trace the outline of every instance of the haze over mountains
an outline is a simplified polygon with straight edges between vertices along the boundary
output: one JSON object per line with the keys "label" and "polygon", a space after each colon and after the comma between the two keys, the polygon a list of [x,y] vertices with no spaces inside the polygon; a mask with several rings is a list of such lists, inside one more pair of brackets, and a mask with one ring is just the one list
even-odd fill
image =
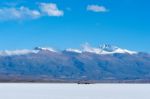
{"label": "haze over mountains", "polygon": [[99,82],[130,82],[128,81],[135,82],[149,82],[150,76],[150,54],[140,52],[132,51],[107,44],[102,45],[98,48],[94,48],[86,44],[80,49],[75,49],[69,48],[65,50],[61,51],[54,50],[53,48],[48,48],[36,47],[32,50],[20,50],[10,51],[8,50],[0,51],[0,81],[9,82],[17,82],[21,81],[26,82],[32,81],[39,82],[76,82],[80,81]]}

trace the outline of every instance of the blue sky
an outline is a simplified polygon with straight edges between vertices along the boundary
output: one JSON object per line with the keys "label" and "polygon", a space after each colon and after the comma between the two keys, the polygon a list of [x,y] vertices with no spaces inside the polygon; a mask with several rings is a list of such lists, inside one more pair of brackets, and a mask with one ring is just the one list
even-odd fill
{"label": "blue sky", "polygon": [[0,50],[9,49],[18,49],[27,48],[31,49],[37,46],[48,46],[60,49],[70,48],[79,48],[83,44],[87,42],[94,46],[98,46],[104,43],[116,45],[120,47],[129,49],[133,50],[150,52],[150,46],[147,45],[150,43],[150,1],[146,0],[10,0],[4,0],[0,2]]}

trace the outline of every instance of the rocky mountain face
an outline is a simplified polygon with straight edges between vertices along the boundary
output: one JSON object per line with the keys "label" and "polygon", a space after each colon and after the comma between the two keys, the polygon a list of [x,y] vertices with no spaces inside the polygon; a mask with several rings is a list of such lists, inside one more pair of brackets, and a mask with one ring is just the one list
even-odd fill
{"label": "rocky mountain face", "polygon": [[150,76],[150,54],[146,53],[141,53],[124,49],[109,45],[105,45],[101,46],[98,48],[93,48],[88,45],[87,45],[83,47],[85,48],[79,49],[68,49],[61,51],[57,51],[51,48],[43,48],[37,47],[33,50],[28,50],[6,51],[0,51],[0,81],[9,82],[17,82],[21,81],[26,82],[32,81],[39,82],[76,82],[80,81],[101,82],[124,82],[128,81],[135,82],[141,81],[145,82],[149,82]]}

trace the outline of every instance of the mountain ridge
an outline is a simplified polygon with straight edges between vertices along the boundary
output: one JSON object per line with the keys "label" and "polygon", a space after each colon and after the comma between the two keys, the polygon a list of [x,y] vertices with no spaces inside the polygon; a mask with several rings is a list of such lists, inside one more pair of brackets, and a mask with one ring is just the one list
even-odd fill
{"label": "mountain ridge", "polygon": [[58,50],[60,51],[53,49],[55,48],[47,47],[36,47],[32,50],[27,49],[17,50],[4,50],[0,51],[0,55],[3,56],[20,55],[34,53],[38,53],[40,51],[44,51],[59,52],[67,51],[69,52],[82,53],[86,52],[98,54],[109,54],[122,53],[135,54],[139,53],[135,51],[132,51],[125,49],[120,48],[116,46],[113,46],[109,44],[104,44],[99,46],[98,48],[92,47],[88,44],[86,44],[81,47],[83,48],[78,49],[68,48],[64,50]]}
{"label": "mountain ridge", "polygon": [[[116,49],[121,49],[117,47],[113,47],[112,49],[108,49],[112,47],[112,46],[105,46],[101,47],[106,50],[105,47],[109,53],[110,54],[100,54],[96,52],[102,49],[100,48],[92,48],[84,50],[84,48],[82,52],[78,52],[78,50],[74,50],[70,49],[70,50],[57,51],[50,48],[42,48],[38,47],[33,50],[29,51],[29,53],[18,54],[0,55],[0,82],[31,82],[84,82],[136,82],[150,82],[150,54],[146,53],[138,52],[134,53],[122,52],[116,53]],[[95,52],[92,51],[97,51]]]}

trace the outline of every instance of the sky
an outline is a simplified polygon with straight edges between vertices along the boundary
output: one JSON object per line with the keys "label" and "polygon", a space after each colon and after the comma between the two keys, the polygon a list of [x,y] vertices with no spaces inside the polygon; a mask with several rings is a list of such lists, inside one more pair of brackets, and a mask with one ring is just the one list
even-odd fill
{"label": "sky", "polygon": [[150,1],[146,0],[2,0],[0,3],[0,50],[4,50],[6,49],[10,50],[19,49],[31,49],[37,46],[45,47],[50,46],[48,47],[53,47],[57,49],[74,48],[79,48],[83,44],[87,42],[93,46],[97,47],[102,44],[110,44],[118,46],[122,48],[139,51],[150,52],[150,46],[147,45],[150,43]]}

